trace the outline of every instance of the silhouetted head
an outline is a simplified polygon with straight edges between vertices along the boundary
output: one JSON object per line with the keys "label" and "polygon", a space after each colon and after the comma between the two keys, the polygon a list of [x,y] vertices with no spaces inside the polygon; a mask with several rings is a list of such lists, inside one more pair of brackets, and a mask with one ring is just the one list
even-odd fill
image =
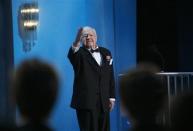
{"label": "silhouetted head", "polygon": [[16,101],[20,112],[23,117],[26,118],[31,121],[35,122],[39,122],[46,119],[47,118],[56,99],[58,88],[58,78],[56,73],[52,66],[48,65],[48,64],[36,59],[31,59],[33,60],[27,60],[22,63],[21,64],[16,71],[14,78],[14,80],[13,85],[15,89]]}
{"label": "silhouetted head", "polygon": [[161,78],[155,73],[159,70],[157,68],[151,65],[142,65],[132,70],[131,70],[124,75],[121,79],[120,84],[120,92],[121,100],[123,107],[127,112],[133,121],[138,122],[143,122],[141,123],[154,121],[157,114],[160,110],[163,104],[165,99],[164,99],[167,94],[167,89],[163,85]]}

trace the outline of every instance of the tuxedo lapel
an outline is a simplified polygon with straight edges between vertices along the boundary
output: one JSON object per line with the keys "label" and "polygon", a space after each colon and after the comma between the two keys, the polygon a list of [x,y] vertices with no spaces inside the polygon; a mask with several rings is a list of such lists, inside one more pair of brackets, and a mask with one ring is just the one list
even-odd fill
{"label": "tuxedo lapel", "polygon": [[102,65],[100,66],[105,67],[106,65],[107,64],[108,64],[106,60],[106,54],[107,56],[106,52],[103,52],[105,51],[99,48],[100,50],[102,62]]}
{"label": "tuxedo lapel", "polygon": [[89,50],[83,47],[84,50],[86,55],[86,58],[89,64],[91,64],[92,68],[93,66],[98,72],[100,67],[92,55],[89,51]]}

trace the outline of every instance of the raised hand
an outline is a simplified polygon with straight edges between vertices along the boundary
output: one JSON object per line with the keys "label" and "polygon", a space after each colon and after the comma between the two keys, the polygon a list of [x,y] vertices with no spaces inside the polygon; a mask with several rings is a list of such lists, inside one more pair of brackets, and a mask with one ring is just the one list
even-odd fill
{"label": "raised hand", "polygon": [[74,47],[76,47],[80,46],[82,34],[83,28],[80,28],[77,33],[76,39],[75,40],[73,44]]}

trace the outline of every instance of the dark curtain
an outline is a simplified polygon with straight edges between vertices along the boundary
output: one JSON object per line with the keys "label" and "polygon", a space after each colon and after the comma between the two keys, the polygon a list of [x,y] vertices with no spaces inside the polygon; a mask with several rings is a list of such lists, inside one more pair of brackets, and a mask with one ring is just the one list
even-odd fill
{"label": "dark curtain", "polygon": [[15,107],[11,93],[10,81],[10,77],[11,71],[13,67],[13,38],[12,33],[13,35],[12,26],[12,8],[11,0],[0,0],[0,123],[3,124],[1,123],[13,124],[15,120]]}

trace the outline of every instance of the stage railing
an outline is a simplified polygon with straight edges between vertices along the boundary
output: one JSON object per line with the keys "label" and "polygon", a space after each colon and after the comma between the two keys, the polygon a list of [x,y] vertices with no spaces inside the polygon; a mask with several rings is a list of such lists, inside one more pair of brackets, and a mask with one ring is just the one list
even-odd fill
{"label": "stage railing", "polygon": [[161,73],[157,73],[157,75],[160,75],[163,80],[163,81],[167,88],[168,102],[168,106],[169,112],[166,112],[166,114],[163,114],[162,119],[163,124],[167,124],[166,123],[170,125],[171,121],[170,118],[171,110],[170,105],[172,97],[173,97],[184,92],[188,92],[192,91],[193,87],[193,72],[159,72]]}
{"label": "stage railing", "polygon": [[[167,88],[168,102],[168,104],[169,112],[162,114],[164,115],[159,117],[161,117],[160,120],[163,124],[168,123],[170,123],[170,104],[172,97],[176,95],[184,92],[193,91],[193,72],[160,72],[155,74],[160,75],[163,81],[163,82]],[[122,118],[122,125],[127,125],[127,127],[130,127],[130,124],[128,120],[123,117]],[[119,78],[123,77],[125,75],[123,74],[119,74]]]}
{"label": "stage railing", "polygon": [[193,72],[161,72],[156,74],[160,75],[163,79],[163,82],[166,84],[168,92],[168,102],[172,101],[171,100],[171,97],[177,95],[179,93],[185,92],[191,90],[192,90],[193,86]]}

